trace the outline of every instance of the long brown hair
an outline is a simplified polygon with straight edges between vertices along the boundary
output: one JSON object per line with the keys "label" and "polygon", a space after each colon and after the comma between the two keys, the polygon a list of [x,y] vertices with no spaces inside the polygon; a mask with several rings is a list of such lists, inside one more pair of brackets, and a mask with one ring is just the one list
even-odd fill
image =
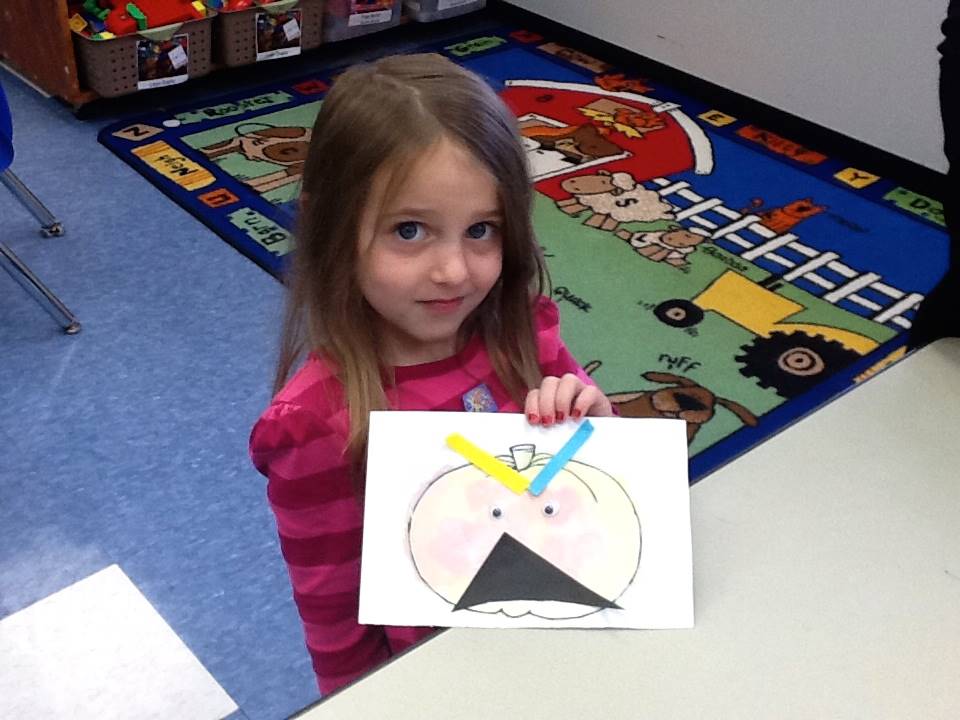
{"label": "long brown hair", "polygon": [[502,272],[499,281],[461,329],[461,344],[473,332],[481,333],[497,375],[518,403],[541,380],[530,302],[549,282],[531,222],[532,189],[515,117],[483,79],[437,54],[392,56],[370,64],[353,66],[337,78],[316,119],[303,177],[300,225],[289,280],[289,289],[274,388],[278,392],[305,354],[314,350],[336,365],[350,417],[349,455],[352,461],[362,463],[366,447],[369,411],[386,408],[383,374],[376,344],[373,313],[359,289],[356,273],[360,219],[370,197],[375,175],[383,169],[391,174],[388,188],[402,180],[403,168],[444,136],[466,147],[496,177],[502,214]]}

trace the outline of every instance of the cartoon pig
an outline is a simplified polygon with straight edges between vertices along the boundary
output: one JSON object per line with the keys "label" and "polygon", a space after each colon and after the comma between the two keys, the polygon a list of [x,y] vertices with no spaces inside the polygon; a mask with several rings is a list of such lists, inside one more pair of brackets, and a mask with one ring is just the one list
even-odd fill
{"label": "cartoon pig", "polygon": [[[593,466],[569,460],[539,496],[515,493],[471,464],[448,471],[429,484],[416,502],[408,524],[408,541],[416,570],[427,585],[455,608],[518,617],[528,614],[554,619],[583,617],[604,608],[618,608],[615,602],[632,583],[638,568],[641,549],[641,530],[638,515],[628,494],[617,480]],[[543,453],[537,454],[533,445],[512,446],[511,455],[498,458],[532,481],[553,456]]]}

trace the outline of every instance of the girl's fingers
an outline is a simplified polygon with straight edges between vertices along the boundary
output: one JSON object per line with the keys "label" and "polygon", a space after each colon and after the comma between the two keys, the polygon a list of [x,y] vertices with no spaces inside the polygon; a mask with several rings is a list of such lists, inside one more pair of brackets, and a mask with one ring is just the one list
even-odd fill
{"label": "girl's fingers", "polygon": [[560,382],[558,377],[548,376],[542,380],[538,395],[538,401],[540,421],[544,426],[552,425],[556,420],[556,394]]}
{"label": "girl's fingers", "polygon": [[528,392],[525,402],[524,411],[530,424],[534,425],[539,424],[540,420],[539,395],[539,389],[533,389]]}
{"label": "girl's fingers", "polygon": [[574,401],[584,384],[580,378],[570,372],[560,378],[555,397],[556,422],[563,422],[567,417],[573,417]]}
{"label": "girl's fingers", "polygon": [[570,414],[575,420],[590,415],[592,410],[597,403],[601,394],[595,386],[591,385],[585,385],[577,396]]}
{"label": "girl's fingers", "polygon": [[530,424],[548,426],[562,422],[569,418],[576,420],[590,415],[601,416],[611,415],[612,411],[608,399],[596,386],[586,383],[575,374],[569,373],[560,378],[550,376],[544,377],[539,388],[529,391],[525,399],[524,411]]}
{"label": "girl's fingers", "polygon": [[574,411],[582,414],[579,416],[611,417],[615,416],[612,405],[608,397],[597,386],[587,385],[576,403]]}

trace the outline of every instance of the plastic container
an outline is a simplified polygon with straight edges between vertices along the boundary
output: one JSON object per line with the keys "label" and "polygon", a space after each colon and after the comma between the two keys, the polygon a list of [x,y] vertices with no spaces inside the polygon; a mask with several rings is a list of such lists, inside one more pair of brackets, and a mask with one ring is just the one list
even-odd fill
{"label": "plastic container", "polygon": [[95,40],[75,32],[79,67],[83,83],[102,97],[114,97],[150,88],[176,84],[208,74],[212,64],[212,24],[216,14],[211,11],[207,17],[177,24],[163,26],[105,40]]}
{"label": "plastic container", "polygon": [[[323,0],[282,0],[237,11],[221,10],[218,16],[215,36],[216,40],[216,55],[218,62],[226,66],[238,66],[297,54],[301,51],[315,48],[322,43]],[[276,35],[291,42],[276,44],[264,39],[269,36],[264,31],[269,23],[279,25]],[[295,26],[288,25],[291,20],[295,20]]]}
{"label": "plastic container", "polygon": [[402,11],[401,0],[326,0],[323,39],[331,42],[368,34],[396,26],[400,23]]}
{"label": "plastic container", "polygon": [[487,0],[404,0],[404,8],[407,15],[412,19],[418,22],[430,22],[444,19],[464,14],[484,8]]}

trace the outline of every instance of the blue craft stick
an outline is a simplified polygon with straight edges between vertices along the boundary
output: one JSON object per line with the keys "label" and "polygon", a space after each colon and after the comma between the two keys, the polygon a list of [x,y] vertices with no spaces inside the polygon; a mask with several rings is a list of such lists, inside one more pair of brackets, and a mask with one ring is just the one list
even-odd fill
{"label": "blue craft stick", "polygon": [[555,476],[584,444],[595,429],[589,420],[584,420],[578,429],[565,444],[542,469],[528,487],[528,493],[538,497],[546,488]]}

